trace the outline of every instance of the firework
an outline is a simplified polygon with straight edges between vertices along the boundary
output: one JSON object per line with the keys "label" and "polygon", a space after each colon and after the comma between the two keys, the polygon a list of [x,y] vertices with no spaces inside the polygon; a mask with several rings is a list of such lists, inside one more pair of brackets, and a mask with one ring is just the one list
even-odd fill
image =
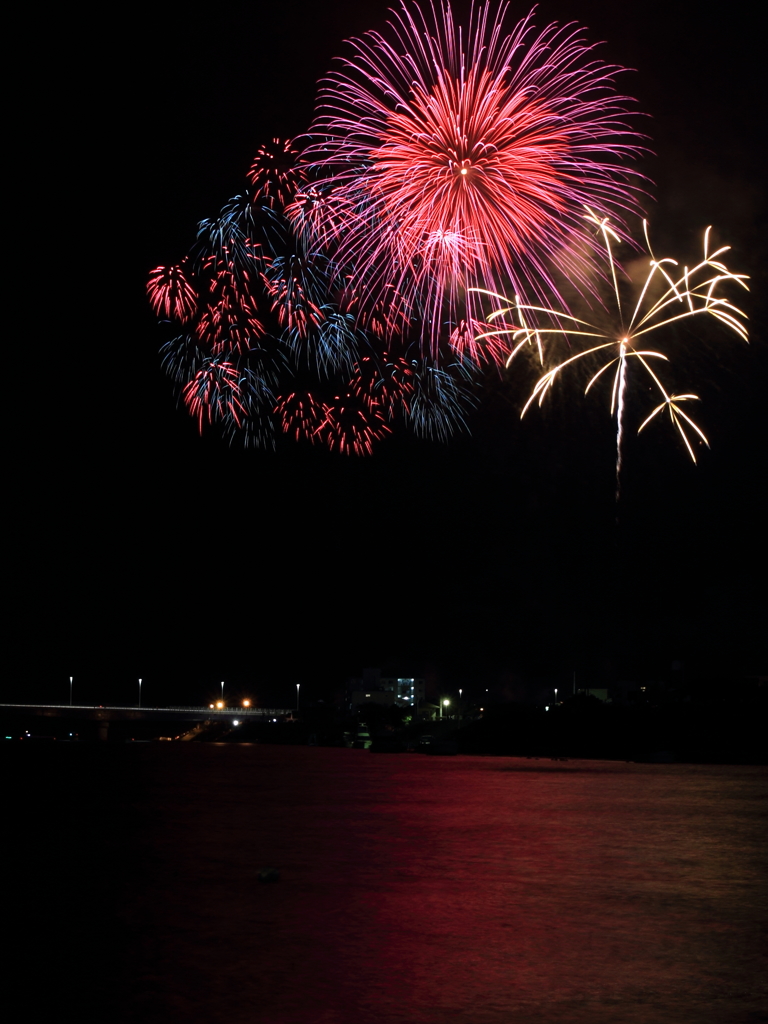
{"label": "firework", "polygon": [[183,323],[193,315],[197,302],[197,296],[184,271],[182,266],[160,267],[151,271],[147,287],[147,291],[151,306],[155,313],[170,319],[176,319]]}
{"label": "firework", "polygon": [[487,364],[504,365],[510,354],[510,348],[505,336],[498,334],[489,336],[482,334],[483,326],[475,318],[468,321],[461,319],[451,333],[449,339],[449,346],[462,362],[469,362],[478,367]]}
{"label": "firework", "polygon": [[363,357],[356,366],[350,385],[350,391],[371,409],[380,409],[390,421],[400,408],[409,413],[409,402],[414,390],[415,374],[413,364],[403,357],[391,357],[385,351],[380,357],[373,354]]}
{"label": "firework", "polygon": [[313,346],[313,357],[318,373],[322,376],[330,376],[335,373],[347,372],[352,369],[358,356],[361,340],[354,318],[350,315],[338,312],[332,307],[326,306],[321,309],[323,318],[317,331]]}
{"label": "firework", "polygon": [[245,447],[274,447],[274,423],[272,415],[272,407],[275,401],[273,391],[274,375],[265,364],[242,368],[238,379],[239,401],[223,409],[222,425],[224,437],[231,442],[237,441]]}
{"label": "firework", "polygon": [[240,381],[240,373],[234,364],[218,357],[208,357],[193,378],[183,389],[182,398],[192,416],[197,419],[199,431],[202,435],[204,423],[224,422],[231,419],[238,424],[248,415],[248,408]]}
{"label": "firework", "polygon": [[253,368],[238,366],[230,360],[217,356],[204,358],[199,369],[182,390],[181,397],[189,412],[197,420],[199,431],[202,435],[204,425],[219,424],[224,430],[225,436],[231,440],[238,435],[246,445],[261,446],[271,440],[273,428],[268,411],[275,402],[267,375],[259,373]]}
{"label": "firework", "polygon": [[178,383],[188,382],[194,376],[206,357],[206,353],[200,344],[194,331],[186,331],[165,342],[161,347],[161,365],[170,378]]}
{"label": "firework", "polygon": [[522,303],[518,299],[499,308],[487,318],[495,328],[478,337],[478,343],[486,337],[509,336],[513,345],[507,366],[525,346],[535,345],[540,360],[544,362],[548,341],[563,338],[586,347],[553,366],[540,377],[522,411],[523,416],[536,399],[540,405],[561,374],[584,359],[595,358],[601,363],[586,385],[585,394],[605,375],[611,380],[610,411],[616,422],[617,487],[621,468],[626,396],[631,365],[640,369],[653,390],[662,399],[641,424],[638,433],[660,414],[667,413],[693,461],[697,462],[692,442],[697,438],[708,445],[704,432],[681,407],[684,402],[699,400],[693,393],[676,394],[666,387],[651,361],[670,362],[665,352],[645,348],[645,336],[692,318],[711,317],[746,341],[745,314],[721,293],[724,286],[731,284],[746,288],[746,275],[732,273],[720,259],[730,248],[726,246],[710,252],[710,227],[704,235],[702,260],[694,267],[680,269],[674,258],[655,259],[644,221],[644,233],[650,259],[647,275],[628,316],[622,302],[619,269],[611,247],[619,238],[606,219],[588,210],[585,220],[598,228],[605,242],[616,317],[608,328],[575,317],[565,311]]}
{"label": "firework", "polygon": [[420,316],[431,351],[444,328],[472,319],[474,297],[466,289],[479,286],[493,290],[511,283],[514,291],[539,297],[553,286],[552,266],[589,288],[589,264],[595,245],[579,219],[585,202],[613,211],[619,222],[623,211],[637,212],[638,176],[620,163],[637,153],[639,137],[626,123],[628,98],[615,94],[612,80],[621,69],[596,61],[579,28],[551,25],[536,35],[529,15],[507,35],[503,28],[506,4],[493,13],[489,4],[473,7],[465,33],[456,23],[450,6],[404,4],[384,34],[373,32],[351,42],[352,55],[325,81],[305,157],[318,201],[305,221],[317,242],[331,253],[339,273],[349,277],[366,304],[376,304],[386,289],[395,289]]}
{"label": "firework", "polygon": [[348,280],[339,295],[338,300],[339,305],[346,315],[352,315],[357,325],[380,340],[392,338],[406,338],[414,326],[405,297],[391,285],[384,288],[376,301],[361,303],[360,293],[354,289],[352,281]]}
{"label": "firework", "polygon": [[300,338],[305,338],[311,327],[319,324],[323,318],[320,309],[325,293],[324,282],[320,273],[318,263],[300,254],[293,254],[284,257],[280,256],[270,260],[263,276],[265,285],[271,300],[272,310],[276,313],[279,324]]}
{"label": "firework", "polygon": [[254,302],[253,291],[248,275],[242,273],[239,278],[233,271],[231,266],[211,256],[205,267],[211,274],[207,302],[199,308],[196,329],[197,337],[216,354],[237,349],[245,351],[252,347],[256,339],[261,338],[265,332]]}
{"label": "firework", "polygon": [[446,442],[456,432],[468,430],[466,412],[475,406],[476,402],[471,390],[470,366],[465,362],[454,362],[442,367],[428,357],[412,362],[414,373],[413,393],[407,413],[406,419],[416,435],[425,439]]}
{"label": "firework", "polygon": [[283,209],[290,203],[296,192],[306,181],[303,168],[296,163],[300,153],[293,141],[276,138],[259,147],[247,176],[253,187],[253,202],[263,201],[268,206]]}
{"label": "firework", "polygon": [[279,398],[274,411],[281,418],[282,430],[295,440],[308,440],[313,443],[320,439],[319,432],[326,422],[327,418],[327,407],[319,401],[308,391],[301,391],[290,393]]}
{"label": "firework", "polygon": [[357,396],[349,392],[344,395],[336,396],[331,404],[325,405],[325,420],[316,433],[328,446],[331,450],[341,454],[362,456],[372,454],[374,443],[392,432],[387,424],[381,410],[376,403],[360,401]]}
{"label": "firework", "polygon": [[198,248],[205,260],[211,255],[216,259],[227,264],[233,272],[252,272],[261,255],[261,246],[252,240],[258,229],[257,224],[258,211],[253,206],[247,196],[236,196],[225,205],[217,218],[204,220],[199,223],[197,234]]}

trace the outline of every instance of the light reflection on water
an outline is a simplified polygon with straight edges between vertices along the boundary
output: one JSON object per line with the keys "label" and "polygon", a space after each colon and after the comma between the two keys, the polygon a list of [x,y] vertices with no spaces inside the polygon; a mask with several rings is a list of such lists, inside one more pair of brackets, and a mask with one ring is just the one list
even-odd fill
{"label": "light reflection on water", "polygon": [[[175,744],[130,750],[132,783],[125,790],[139,819],[131,861],[141,866],[129,881],[120,916],[131,938],[124,979],[131,982],[124,1013],[129,1020],[286,1024],[569,1024],[755,1023],[766,1018],[766,973],[759,933],[765,922],[765,768],[692,766],[387,754],[319,748]],[[280,868],[280,882],[261,886],[256,875],[265,866]]]}

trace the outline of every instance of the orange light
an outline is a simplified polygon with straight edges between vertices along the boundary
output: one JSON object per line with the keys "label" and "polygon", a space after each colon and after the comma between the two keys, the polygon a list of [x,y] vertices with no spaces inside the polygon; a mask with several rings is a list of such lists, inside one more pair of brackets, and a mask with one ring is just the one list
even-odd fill
{"label": "orange light", "polygon": [[242,703],[243,707],[250,707],[251,705],[251,701],[247,699],[244,699]]}
{"label": "orange light", "polygon": [[221,709],[225,706],[224,705],[223,701],[217,701],[216,703],[216,707],[217,709]]}

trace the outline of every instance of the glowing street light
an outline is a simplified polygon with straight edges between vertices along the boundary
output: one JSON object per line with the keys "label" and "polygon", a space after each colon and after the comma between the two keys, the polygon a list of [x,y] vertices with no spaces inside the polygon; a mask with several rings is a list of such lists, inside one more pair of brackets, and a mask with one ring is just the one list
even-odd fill
{"label": "glowing street light", "polygon": [[251,701],[248,699],[246,699],[242,701],[242,706],[245,708],[249,708],[251,705]]}
{"label": "glowing street light", "polygon": [[223,705],[224,693],[224,681],[221,681],[221,697],[222,703]]}
{"label": "glowing street light", "polygon": [[297,701],[296,705],[297,715],[299,711],[300,695],[300,683],[296,683],[297,697]]}
{"label": "glowing street light", "polygon": [[139,687],[139,695],[138,706],[141,707],[141,690],[142,680],[140,677],[138,681]]}
{"label": "glowing street light", "polygon": [[450,699],[444,699],[439,701],[440,711],[440,717],[442,720],[443,714],[443,707],[447,708],[450,704]]}
{"label": "glowing street light", "polygon": [[69,703],[71,707],[72,705],[72,695],[73,677],[70,676],[69,679]]}

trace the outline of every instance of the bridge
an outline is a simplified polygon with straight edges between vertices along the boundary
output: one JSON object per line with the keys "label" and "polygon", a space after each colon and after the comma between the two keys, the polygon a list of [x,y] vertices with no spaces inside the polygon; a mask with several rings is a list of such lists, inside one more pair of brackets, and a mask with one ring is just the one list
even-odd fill
{"label": "bridge", "polygon": [[7,722],[28,722],[32,719],[60,719],[63,726],[68,721],[73,728],[79,723],[95,723],[97,737],[103,740],[107,738],[109,726],[114,723],[134,724],[166,722],[170,725],[179,725],[186,734],[196,724],[217,724],[235,726],[247,722],[265,722],[290,718],[295,712],[291,709],[260,708],[237,706],[173,706],[163,707],[96,705],[78,705],[0,704],[0,716]]}

